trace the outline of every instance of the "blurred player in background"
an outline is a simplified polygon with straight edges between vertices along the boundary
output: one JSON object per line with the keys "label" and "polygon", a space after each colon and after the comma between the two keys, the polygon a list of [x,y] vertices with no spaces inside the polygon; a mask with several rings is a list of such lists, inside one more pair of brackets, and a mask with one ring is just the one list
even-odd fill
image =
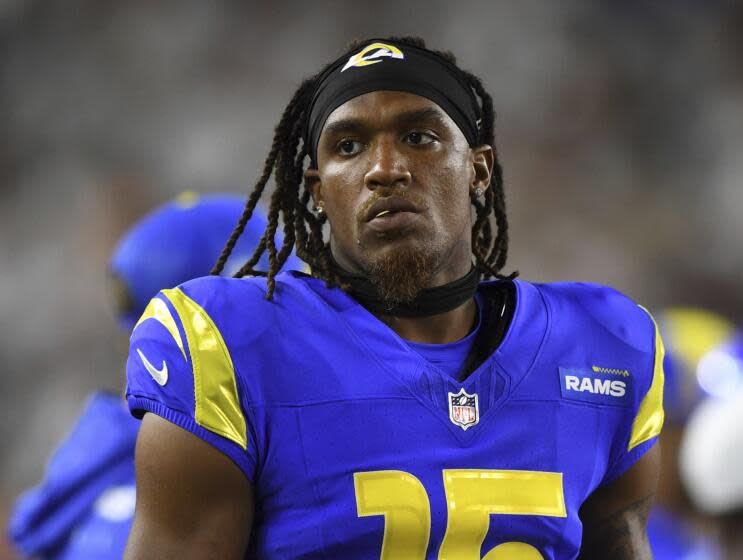
{"label": "blurred player in background", "polygon": [[715,559],[715,549],[709,538],[705,538],[702,524],[681,483],[678,460],[679,448],[688,418],[705,394],[697,375],[698,367],[704,355],[727,338],[732,331],[733,325],[721,316],[702,309],[690,308],[669,308],[656,315],[666,348],[664,364],[665,376],[664,394],[665,424],[661,440],[663,460],[656,501],[648,522],[648,535],[655,560]]}
{"label": "blurred player in background", "polygon": [[[134,448],[139,422],[130,416],[120,395],[102,392],[92,394],[72,430],[52,456],[41,484],[22,495],[17,502],[10,524],[10,535],[19,552],[26,556],[58,560],[114,560],[122,557],[135,506]],[[245,206],[245,197],[227,194],[202,196],[184,192],[178,199],[155,210],[129,229],[118,243],[110,262],[110,272],[114,286],[117,316],[124,333],[129,334],[153,295],[162,289],[208,273]],[[225,270],[232,271],[252,253],[266,225],[265,217],[258,211]],[[302,263],[291,257],[286,266],[302,267]]]}
{"label": "blurred player in background", "polygon": [[715,521],[718,534],[718,540],[724,560],[738,560],[743,558],[743,332],[739,332],[714,351],[705,356],[702,374],[706,377],[705,382],[710,384],[717,396],[711,396],[701,403],[690,419],[681,443],[680,468],[684,485],[695,506]]}

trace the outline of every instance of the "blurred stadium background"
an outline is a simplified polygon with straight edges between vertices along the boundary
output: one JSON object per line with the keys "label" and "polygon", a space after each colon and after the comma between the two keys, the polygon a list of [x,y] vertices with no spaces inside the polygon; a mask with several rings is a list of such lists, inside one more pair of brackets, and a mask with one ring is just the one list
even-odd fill
{"label": "blurred stadium background", "polygon": [[95,387],[122,388],[124,351],[108,300],[105,266],[116,239],[134,219],[184,190],[248,192],[262,164],[278,117],[300,79],[330,60],[354,37],[420,33],[432,47],[453,50],[464,67],[483,77],[496,103],[498,147],[505,170],[512,241],[509,266],[531,281],[578,279],[612,285],[653,310],[672,305],[694,305],[720,313],[740,325],[743,321],[743,252],[743,64],[743,2],[525,2],[377,1],[365,5],[343,2],[258,2],[134,0],[0,0],[0,411],[0,525],[4,525],[14,495],[40,478],[45,460],[76,415],[86,394]]}

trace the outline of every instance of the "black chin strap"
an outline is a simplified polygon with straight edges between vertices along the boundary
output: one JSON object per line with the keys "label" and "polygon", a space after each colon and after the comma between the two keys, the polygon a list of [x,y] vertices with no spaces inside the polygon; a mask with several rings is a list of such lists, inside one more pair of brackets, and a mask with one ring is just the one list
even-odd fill
{"label": "black chin strap", "polygon": [[479,275],[474,267],[463,277],[450,283],[440,286],[422,290],[414,302],[407,304],[390,305],[379,298],[375,285],[364,276],[350,273],[344,270],[333,260],[333,264],[342,280],[351,286],[352,294],[354,298],[372,313],[408,318],[432,316],[450,311],[458,307],[474,297],[479,281]]}

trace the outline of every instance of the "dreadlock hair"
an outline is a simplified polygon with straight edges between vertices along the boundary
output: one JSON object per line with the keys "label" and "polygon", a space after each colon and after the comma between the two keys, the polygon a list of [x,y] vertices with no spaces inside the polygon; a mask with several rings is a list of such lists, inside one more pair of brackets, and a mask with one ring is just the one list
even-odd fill
{"label": "dreadlock hair", "polygon": [[[273,173],[276,187],[271,196],[267,226],[253,254],[233,277],[254,276],[267,276],[267,299],[271,300],[275,289],[275,277],[295,247],[298,256],[309,265],[313,276],[325,280],[327,287],[336,286],[348,291],[349,286],[343,281],[334,267],[328,242],[323,239],[324,215],[316,216],[310,208],[311,192],[303,181],[308,146],[304,145],[302,138],[316,81],[332,63],[302,82],[287,105],[275,129],[273,140],[261,174],[248,198],[244,211],[211,272],[212,276],[220,274],[238,239],[243,232]],[[472,193],[470,198],[476,214],[472,230],[472,249],[477,270],[483,278],[513,279],[518,272],[505,276],[500,273],[506,262],[508,246],[508,225],[505,208],[502,169],[496,153],[491,181],[482,202]],[[492,99],[485,89],[480,79],[467,71],[461,71],[481,102],[481,118],[478,143],[494,146],[494,113]],[[426,49],[425,41],[418,37],[389,37],[382,40]],[[261,271],[254,268],[267,250],[269,261],[268,271]],[[276,247],[275,236],[281,218],[283,225],[283,241],[280,248]],[[451,52],[433,51],[456,66],[456,59]],[[344,56],[353,54],[364,42],[356,41],[350,44]]]}

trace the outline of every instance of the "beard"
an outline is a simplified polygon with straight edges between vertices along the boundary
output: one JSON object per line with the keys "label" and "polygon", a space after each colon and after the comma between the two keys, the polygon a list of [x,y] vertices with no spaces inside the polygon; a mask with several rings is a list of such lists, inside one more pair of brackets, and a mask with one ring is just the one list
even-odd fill
{"label": "beard", "polygon": [[[422,291],[430,286],[430,281],[443,260],[443,249],[438,242],[428,240],[423,243],[400,243],[400,248],[384,250],[378,253],[361,247],[361,268],[374,287],[378,298],[390,309],[396,306],[413,303]],[[410,199],[423,213],[427,207],[426,201],[416,194],[403,190],[396,191],[387,195]],[[362,228],[369,208],[380,199],[381,194],[369,198],[356,214],[358,231]],[[398,241],[410,234],[403,232],[388,232],[383,236],[391,242]]]}
{"label": "beard", "polygon": [[378,297],[390,308],[402,304],[412,304],[422,291],[427,288],[434,273],[438,268],[441,260],[440,255],[432,247],[422,248],[403,247],[394,251],[385,251],[382,255],[368,256],[365,260],[364,266],[367,277],[375,287]]}

